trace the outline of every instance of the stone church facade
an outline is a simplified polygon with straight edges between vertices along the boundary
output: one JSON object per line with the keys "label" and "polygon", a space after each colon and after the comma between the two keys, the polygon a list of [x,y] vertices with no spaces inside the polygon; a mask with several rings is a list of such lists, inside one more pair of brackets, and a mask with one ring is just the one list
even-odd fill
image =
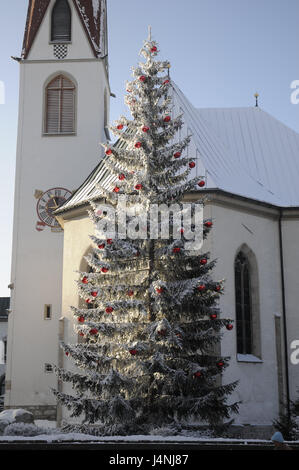
{"label": "stone church facade", "polygon": [[[101,201],[101,187],[113,188],[113,178],[104,171],[97,142],[108,140],[109,98],[110,94],[107,66],[105,2],[59,0],[46,2],[29,2],[28,17],[21,66],[20,105],[12,278],[12,311],[9,318],[8,353],[5,407],[31,408],[36,415],[56,417],[60,421],[67,417],[64,410],[57,408],[49,387],[67,390],[58,381],[50,366],[55,363],[68,369],[70,363],[59,348],[59,341],[76,342],[70,306],[80,306],[75,281],[78,277],[77,271],[88,270],[84,256],[92,249],[89,236],[94,231],[87,212],[89,200]],[[298,372],[299,364],[299,327],[298,300],[299,168],[298,162],[299,135],[258,107],[214,109],[196,109],[172,80],[173,115],[183,113],[184,126],[179,137],[192,133],[188,154],[194,156],[197,164],[190,176],[201,176],[206,183],[201,192],[207,196],[204,217],[213,220],[213,228],[204,246],[218,262],[212,277],[225,280],[225,291],[220,301],[221,315],[234,319],[234,330],[224,333],[221,354],[232,358],[223,378],[225,382],[240,380],[232,400],[241,400],[240,412],[235,418],[236,424],[269,427],[288,401],[295,398],[299,384]],[[61,14],[67,15],[72,30],[60,30]],[[55,105],[58,96],[65,100],[66,114]],[[37,214],[33,203],[34,193],[44,209]],[[185,200],[195,200],[199,195],[187,194]],[[89,17],[88,25],[96,25],[100,30],[86,26],[86,13]],[[65,187],[71,194],[54,192]],[[56,41],[50,36],[56,32],[61,35]],[[51,220],[43,220],[44,211]],[[36,225],[37,221],[46,225]]]}

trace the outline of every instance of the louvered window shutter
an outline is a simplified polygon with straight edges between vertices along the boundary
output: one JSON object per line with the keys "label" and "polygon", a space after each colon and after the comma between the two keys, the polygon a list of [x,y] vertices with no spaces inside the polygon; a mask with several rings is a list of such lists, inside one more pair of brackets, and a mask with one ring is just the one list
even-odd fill
{"label": "louvered window shutter", "polygon": [[71,41],[71,12],[70,7],[67,0],[57,0],[52,11],[51,34],[51,40],[53,41],[60,42]]}
{"label": "louvered window shutter", "polygon": [[50,82],[46,89],[46,105],[45,128],[45,134],[71,134],[75,132],[75,86],[70,80],[62,76],[59,76]]}

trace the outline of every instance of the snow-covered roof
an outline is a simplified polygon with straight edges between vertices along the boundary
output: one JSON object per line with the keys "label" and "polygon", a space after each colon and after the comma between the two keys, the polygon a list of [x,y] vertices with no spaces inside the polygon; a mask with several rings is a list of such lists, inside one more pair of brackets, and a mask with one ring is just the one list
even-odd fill
{"label": "snow-covered roof", "polygon": [[[78,12],[80,19],[85,30],[89,41],[95,56],[96,57],[101,57],[106,54],[105,33],[106,23],[105,25],[106,11],[106,0],[72,0],[75,7]],[[40,26],[48,7],[50,3],[50,0],[29,0],[29,1],[25,31],[23,43],[22,56],[23,60],[27,58],[32,45]]]}
{"label": "snow-covered roof", "polygon": [[[191,142],[188,151],[188,156],[194,155],[197,165],[189,177],[206,176],[206,189],[218,189],[244,197],[280,207],[299,206],[299,134],[292,130],[258,107],[240,108],[222,108],[196,109],[172,80],[173,108],[173,115],[183,113],[184,126],[178,138],[182,137],[187,134],[192,134]],[[80,205],[91,199],[95,199],[101,197],[101,190],[96,185],[112,190],[116,179],[107,171],[102,160],[81,186],[67,202],[60,208],[58,213]]]}

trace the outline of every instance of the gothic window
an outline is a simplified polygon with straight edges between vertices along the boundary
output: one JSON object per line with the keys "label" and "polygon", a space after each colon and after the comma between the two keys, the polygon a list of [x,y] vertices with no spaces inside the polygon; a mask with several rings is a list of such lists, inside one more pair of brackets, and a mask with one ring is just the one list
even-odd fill
{"label": "gothic window", "polygon": [[69,4],[67,0],[57,0],[54,6],[52,11],[51,26],[51,42],[71,42],[71,10]]}
{"label": "gothic window", "polygon": [[75,99],[76,87],[70,79],[62,75],[58,75],[46,86],[45,107],[45,123],[44,130],[45,134],[73,134],[75,131]]}
{"label": "gothic window", "polygon": [[235,285],[236,307],[236,318],[237,340],[237,353],[242,354],[252,354],[252,316],[251,293],[251,275],[249,262],[247,256],[240,250],[235,260]]}

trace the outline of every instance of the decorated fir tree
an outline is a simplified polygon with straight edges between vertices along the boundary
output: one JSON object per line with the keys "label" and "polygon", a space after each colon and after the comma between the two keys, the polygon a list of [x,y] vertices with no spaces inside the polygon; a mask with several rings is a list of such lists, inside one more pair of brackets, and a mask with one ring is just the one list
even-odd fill
{"label": "decorated fir tree", "polygon": [[[191,136],[180,140],[175,138],[183,123],[182,116],[171,116],[171,84],[168,61],[157,61],[158,44],[149,38],[140,52],[146,60],[133,70],[133,80],[127,84],[126,102],[130,108],[132,120],[122,116],[110,130],[119,138],[115,146],[105,145],[104,165],[114,178],[114,189],[110,191],[101,190],[107,207],[106,211],[91,201],[90,216],[98,230],[91,237],[95,249],[86,257],[91,270],[80,274],[78,286],[83,308],[73,308],[76,329],[80,338],[77,344],[62,344],[65,353],[77,368],[67,370],[57,369],[58,378],[73,385],[73,395],[54,391],[59,401],[72,412],[72,416],[80,417],[82,424],[76,428],[86,432],[95,432],[95,423],[102,423],[102,432],[109,434],[115,432],[130,433],[146,431],[151,427],[185,422],[191,418],[214,429],[228,421],[232,412],[237,412],[238,403],[228,404],[227,400],[237,383],[223,385],[221,379],[222,373],[228,365],[228,359],[217,354],[223,328],[232,329],[231,320],[219,318],[218,299],[223,290],[223,283],[212,280],[210,273],[215,263],[206,252],[187,249],[187,228],[178,224],[172,212],[167,220],[160,213],[153,230],[152,223],[153,208],[162,204],[167,208],[174,205],[188,212],[183,203],[185,193],[198,192],[198,203],[190,206],[193,231],[196,206],[204,202],[199,193],[204,184],[204,178],[189,179],[189,173],[195,165],[194,159],[184,156]],[[118,222],[123,228],[112,235],[115,221],[113,211],[121,197],[126,197],[127,213],[121,225],[119,220],[124,215],[118,213]],[[213,225],[211,220],[203,220],[203,238],[207,236]],[[169,231],[167,238],[156,237],[168,223]],[[107,235],[97,235],[102,224],[106,224]],[[130,229],[134,236],[124,235],[124,226]]]}

